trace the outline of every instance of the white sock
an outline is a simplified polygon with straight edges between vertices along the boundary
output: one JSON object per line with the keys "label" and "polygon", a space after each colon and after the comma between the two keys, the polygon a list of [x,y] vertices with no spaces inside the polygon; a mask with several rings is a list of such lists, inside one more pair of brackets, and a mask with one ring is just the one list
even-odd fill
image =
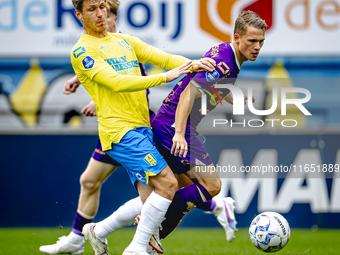
{"label": "white sock", "polygon": [[135,234],[133,240],[129,246],[129,250],[133,251],[142,252],[146,252],[147,246],[152,235],[156,229],[160,224],[164,218],[166,212],[171,202],[171,201],[161,196],[154,192],[152,192],[146,201],[142,209],[140,222],[139,223]]}
{"label": "white sock", "polygon": [[84,242],[84,236],[76,234],[72,232],[70,232],[70,233],[67,237],[69,242],[75,244],[79,244]]}
{"label": "white sock", "polygon": [[94,232],[98,239],[104,242],[107,236],[111,233],[117,230],[134,224],[135,218],[139,213],[140,215],[143,205],[140,197],[135,198],[130,200],[118,208],[112,215],[100,222],[96,224],[95,229],[94,227]]}

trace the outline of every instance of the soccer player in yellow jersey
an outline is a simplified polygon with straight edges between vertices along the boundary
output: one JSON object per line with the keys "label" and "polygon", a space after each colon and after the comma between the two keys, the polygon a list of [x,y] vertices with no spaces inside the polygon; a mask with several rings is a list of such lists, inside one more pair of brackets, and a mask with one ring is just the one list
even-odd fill
{"label": "soccer player in yellow jersey", "polygon": [[[137,189],[144,203],[141,219],[131,243],[123,254],[147,255],[146,249],[151,236],[161,222],[177,188],[177,182],[172,172],[163,158],[155,147],[150,128],[147,103],[144,90],[162,83],[171,81],[188,72],[192,63],[183,57],[167,54],[153,47],[146,44],[137,38],[128,35],[107,33],[106,28],[106,11],[105,0],[73,0],[77,17],[84,24],[84,33],[74,48],[71,54],[71,61],[76,74],[79,80],[91,96],[96,106],[99,125],[99,134],[103,149],[112,158],[116,160],[127,169],[130,179]],[[108,254],[107,243],[99,240],[93,233],[95,224],[86,224],[82,231],[92,245],[96,254]],[[174,69],[164,74],[141,77],[138,62],[155,64],[167,69]],[[193,71],[198,72],[204,70],[214,71],[214,67],[208,60],[193,63]]]}

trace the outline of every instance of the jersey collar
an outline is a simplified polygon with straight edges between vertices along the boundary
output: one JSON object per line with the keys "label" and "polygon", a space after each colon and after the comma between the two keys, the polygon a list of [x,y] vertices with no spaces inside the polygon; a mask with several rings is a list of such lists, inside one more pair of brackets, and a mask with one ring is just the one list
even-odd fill
{"label": "jersey collar", "polygon": [[236,53],[233,45],[232,44],[231,42],[230,45],[234,53],[235,59],[235,61],[240,71],[240,65],[238,61]]}

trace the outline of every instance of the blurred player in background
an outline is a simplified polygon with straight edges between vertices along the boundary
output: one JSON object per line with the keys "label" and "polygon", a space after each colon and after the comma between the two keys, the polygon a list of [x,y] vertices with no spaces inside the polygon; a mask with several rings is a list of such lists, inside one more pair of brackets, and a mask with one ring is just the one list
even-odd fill
{"label": "blurred player in background", "polygon": [[[144,203],[141,212],[141,218],[133,240],[123,254],[145,255],[150,238],[162,220],[177,188],[177,182],[171,170],[154,145],[149,121],[148,108],[144,90],[165,82],[169,82],[190,71],[191,65],[194,72],[201,71],[205,65],[203,60],[193,63],[184,57],[167,54],[153,47],[146,44],[137,38],[127,35],[108,33],[106,29],[106,21],[107,17],[105,0],[73,0],[76,16],[83,23],[84,32],[74,48],[71,57],[71,63],[79,80],[95,102],[98,119],[100,140],[104,151],[112,158],[117,160],[127,170],[131,180],[138,191]],[[108,254],[107,241],[98,239],[93,232],[96,224],[86,224],[82,231],[85,237],[91,244],[96,254]],[[163,74],[141,77],[138,61],[158,65],[165,69],[172,70]]]}
{"label": "blurred player in background", "polygon": [[[73,228],[69,235],[60,237],[58,242],[56,244],[41,246],[39,250],[47,254],[59,254],[63,253],[74,254],[83,254],[85,245],[84,237],[81,233],[84,225],[91,222],[94,218],[97,212],[99,205],[100,188],[102,184],[117,168],[120,164],[105,153],[102,149],[99,138],[97,145],[90,159],[86,169],[83,173],[80,178],[81,189],[79,197],[77,212],[73,224]],[[107,0],[107,31],[113,33],[117,33],[116,25],[117,19],[117,14],[120,2],[117,0]],[[64,85],[63,90],[64,94],[68,94],[76,92],[76,91],[80,84],[80,83],[76,75]],[[81,113],[87,116],[96,116],[96,108],[94,102],[92,101],[80,111]],[[138,208],[142,206],[140,196],[126,203],[126,206],[132,205],[128,210],[132,213],[134,208]],[[146,71],[144,65],[140,64],[141,75],[146,76]],[[149,109],[150,121],[151,122],[155,114]],[[149,90],[146,90],[146,95],[148,98]],[[136,214],[140,214],[140,209],[138,209]]]}
{"label": "blurred player in background", "polygon": [[242,65],[246,60],[255,61],[264,43],[267,25],[257,14],[251,11],[241,13],[235,22],[234,37],[232,43],[223,43],[210,49],[203,57],[211,58],[216,61],[216,70],[212,72],[201,72],[197,74],[191,73],[186,75],[173,89],[163,102],[152,123],[155,140],[159,149],[171,168],[176,174],[191,177],[198,182],[180,189],[175,195],[174,199],[165,216],[160,233],[160,238],[165,238],[178,224],[184,215],[191,209],[195,207],[213,212],[226,232],[227,241],[232,241],[235,237],[236,223],[234,215],[234,202],[233,198],[212,199],[220,190],[220,179],[211,159],[204,146],[197,136],[196,127],[204,117],[202,110],[202,104],[201,95],[205,93],[213,96],[207,100],[207,113],[213,110],[218,104],[223,99],[232,104],[234,100],[227,89],[214,88],[217,83],[234,85]]}

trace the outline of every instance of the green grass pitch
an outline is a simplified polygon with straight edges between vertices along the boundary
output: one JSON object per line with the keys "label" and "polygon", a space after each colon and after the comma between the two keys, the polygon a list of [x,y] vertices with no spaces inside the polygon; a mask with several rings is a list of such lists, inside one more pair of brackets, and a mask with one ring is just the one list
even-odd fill
{"label": "green grass pitch", "polygon": [[[247,229],[242,229],[237,232],[237,237],[233,242],[229,243],[225,240],[225,234],[223,230],[219,228],[214,228],[210,229],[178,229],[162,241],[165,251],[164,255],[175,255],[179,254],[183,255],[196,254],[210,254],[214,255],[221,254],[265,254],[254,247],[251,243],[249,238]],[[0,255],[28,255],[41,254],[38,249],[42,245],[53,244],[60,236],[69,234],[70,228],[60,230],[57,228],[0,228]],[[315,232],[308,230],[297,230],[293,229],[291,233],[291,238],[285,249],[275,254],[340,254],[340,230],[319,230]],[[130,228],[118,231],[110,235],[108,239],[109,243],[110,255],[120,255],[132,239],[135,229]],[[84,255],[88,255],[93,254],[91,246],[87,242]]]}

